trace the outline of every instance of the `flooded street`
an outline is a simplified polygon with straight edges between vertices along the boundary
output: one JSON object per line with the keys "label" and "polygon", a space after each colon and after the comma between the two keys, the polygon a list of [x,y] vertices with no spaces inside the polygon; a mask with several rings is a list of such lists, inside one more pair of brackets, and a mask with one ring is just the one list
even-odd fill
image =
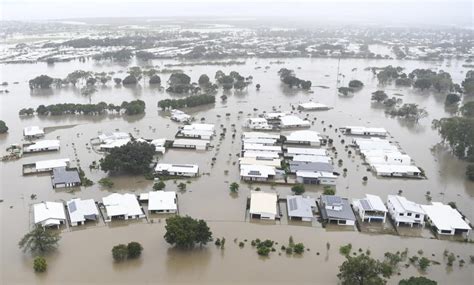
{"label": "flooded street", "polygon": [[[227,128],[226,137],[220,140],[218,135],[211,142],[212,148],[207,151],[179,150],[171,149],[159,158],[160,162],[199,164],[202,176],[190,180],[186,191],[180,191],[173,180],[166,181],[166,190],[178,191],[180,214],[207,220],[214,237],[225,237],[228,241],[223,251],[211,244],[204,248],[186,252],[171,248],[164,240],[164,219],[103,224],[64,230],[58,251],[48,256],[48,273],[36,276],[31,268],[32,258],[18,249],[18,241],[31,228],[32,216],[30,205],[42,201],[66,201],[75,197],[100,199],[111,192],[138,193],[151,191],[153,183],[142,176],[110,176],[115,185],[110,190],[97,184],[74,191],[52,189],[50,175],[22,176],[22,165],[40,160],[70,158],[73,166],[81,166],[89,179],[95,182],[108,175],[99,170],[89,170],[89,165],[103,156],[90,148],[90,140],[101,132],[119,130],[147,139],[174,138],[179,124],[171,121],[156,105],[159,100],[178,97],[143,82],[135,87],[118,87],[109,82],[106,86],[98,85],[98,91],[90,98],[93,104],[101,101],[120,105],[122,101],[139,99],[146,102],[146,114],[137,116],[80,116],[18,117],[19,109],[57,103],[89,103],[89,98],[81,95],[79,88],[69,88],[29,91],[28,80],[42,74],[62,78],[76,69],[98,72],[125,71],[115,77],[124,77],[128,66],[90,61],[84,62],[1,65],[1,81],[8,81],[10,94],[0,94],[0,117],[9,127],[8,135],[0,135],[0,149],[3,153],[10,144],[23,142],[23,127],[36,125],[46,128],[46,139],[60,139],[61,151],[26,155],[19,160],[0,163],[0,244],[1,259],[0,284],[54,284],[89,283],[88,278],[99,284],[153,284],[160,283],[227,284],[236,279],[245,284],[337,284],[338,267],[345,259],[338,251],[341,245],[352,243],[354,249],[370,249],[374,257],[383,258],[384,252],[408,249],[411,257],[421,248],[426,256],[442,263],[430,266],[426,275],[442,284],[472,284],[474,277],[473,264],[469,264],[469,256],[474,254],[474,244],[440,240],[424,236],[418,238],[325,229],[318,222],[311,225],[289,224],[285,221],[268,224],[249,222],[246,218],[246,201],[251,189],[259,187],[264,191],[275,191],[283,197],[291,193],[289,186],[272,186],[268,184],[247,184],[240,181],[237,155],[241,150],[242,119],[273,110],[291,111],[293,106],[311,100],[331,106],[333,110],[318,112],[301,112],[300,117],[308,116],[315,123],[310,128],[332,138],[338,154],[330,152],[334,162],[343,159],[343,166],[333,165],[338,173],[347,168],[347,175],[337,178],[336,194],[350,199],[363,197],[366,193],[378,195],[385,201],[388,194],[396,194],[401,190],[406,198],[422,204],[428,204],[426,193],[430,192],[433,201],[447,203],[453,201],[469,220],[474,220],[474,184],[465,178],[465,163],[446,151],[432,149],[441,139],[431,127],[432,120],[450,116],[444,105],[445,95],[389,86],[377,86],[377,78],[365,67],[403,66],[407,74],[417,67],[450,72],[455,84],[463,80],[468,69],[456,60],[441,62],[355,59],[296,59],[281,59],[285,64],[274,64],[272,59],[246,59],[246,65],[220,66],[183,66],[183,70],[196,83],[201,74],[207,74],[213,80],[217,69],[228,73],[234,70],[245,76],[253,75],[253,84],[242,92],[229,91],[226,103],[219,99],[223,92],[220,88],[214,104],[184,110],[199,120],[216,125],[217,135]],[[347,125],[360,125],[385,128],[396,143],[425,171],[427,179],[421,180],[378,178],[366,169],[359,155],[348,155],[340,139],[350,140],[334,130]],[[406,103],[415,103],[428,110],[428,116],[416,124],[385,115],[384,109],[371,103],[371,93],[383,88],[389,96],[398,96]],[[267,258],[259,257],[249,243],[253,238],[272,239],[282,244],[287,243],[290,235],[310,249],[300,257],[288,257],[278,249]],[[113,245],[133,241],[139,241],[145,248],[141,259],[114,265],[110,251]],[[283,67],[293,69],[298,77],[312,81],[314,93],[288,88],[281,83],[277,71]],[[336,86],[338,64],[341,73],[339,86],[346,86],[351,79],[361,80],[366,85],[351,97],[338,96]],[[464,267],[447,268],[442,256],[445,248],[467,261]],[[399,279],[420,274],[414,267],[401,268],[401,275],[392,277],[388,284],[398,284]],[[322,186],[307,186],[305,194],[317,198],[322,192]],[[229,185],[233,181],[241,184],[238,194],[230,194]],[[175,60],[154,60],[152,65],[162,68]],[[243,249],[232,240],[249,240]],[[171,74],[159,74],[164,83]],[[260,91],[254,90],[257,83],[262,86]],[[362,176],[368,176],[368,181],[363,183]],[[231,138],[235,127],[236,137]],[[326,250],[327,241],[332,245]],[[144,65],[140,62],[129,65]]]}

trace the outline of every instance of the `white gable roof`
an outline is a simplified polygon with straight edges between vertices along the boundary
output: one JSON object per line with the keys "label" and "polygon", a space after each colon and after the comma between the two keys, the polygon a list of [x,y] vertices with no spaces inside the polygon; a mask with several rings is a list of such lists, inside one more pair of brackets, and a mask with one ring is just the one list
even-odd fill
{"label": "white gable roof", "polygon": [[155,170],[155,171],[159,172],[166,171],[171,172],[192,173],[198,173],[199,169],[198,165],[188,164],[174,164],[160,163],[156,165]]}
{"label": "white gable roof", "polygon": [[142,215],[143,213],[139,204],[136,196],[128,193],[124,194],[114,193],[102,198],[103,203],[106,207],[107,215],[111,217],[114,216],[125,215],[129,216]]}
{"label": "white gable roof", "polygon": [[25,136],[31,136],[42,135],[44,134],[44,130],[41,128],[37,126],[29,126],[24,128],[24,132],[23,130]]}
{"label": "white gable roof", "polygon": [[316,203],[314,198],[309,197],[305,197],[298,195],[288,195],[287,198],[287,203],[288,215],[291,217],[293,217],[312,218],[313,216],[312,208],[316,208]]}
{"label": "white gable roof", "polygon": [[462,229],[469,230],[472,228],[464,220],[461,214],[457,210],[452,208],[450,205],[446,205],[438,202],[433,202],[432,205],[421,205],[422,208],[433,223],[439,230],[447,230]]}
{"label": "white gable roof", "polygon": [[96,215],[100,214],[99,213],[94,200],[92,199],[81,200],[80,198],[76,198],[71,200],[67,202],[67,208],[71,222],[74,223],[78,222],[82,222],[86,220],[85,216]]}
{"label": "white gable roof", "polygon": [[59,149],[60,147],[60,141],[58,140],[41,140],[25,147],[25,151],[33,151],[41,149]]}
{"label": "white gable roof", "polygon": [[293,115],[288,115],[290,116],[284,116],[280,118],[281,124],[283,126],[294,126],[298,125],[303,126],[309,126],[310,124],[310,122],[306,120],[304,120],[298,117]]}
{"label": "white gable roof", "polygon": [[62,221],[66,220],[63,203],[57,202],[43,202],[33,205],[34,215],[34,220],[35,224],[41,223],[44,226],[54,225],[58,225]]}
{"label": "white gable roof", "polygon": [[300,131],[295,131],[290,134],[286,136],[286,140],[289,141],[300,141],[313,143],[314,142],[319,142],[321,139],[318,132],[309,130],[298,130]]}
{"label": "white gable roof", "polygon": [[41,161],[37,161],[35,165],[36,169],[39,170],[49,169],[68,166],[70,159],[66,158],[64,159],[47,160]]}
{"label": "white gable roof", "polygon": [[415,213],[424,214],[424,212],[420,205],[414,202],[407,200],[405,197],[396,195],[388,195],[388,199],[391,203],[395,209],[395,211],[399,213],[403,213],[407,211]]}
{"label": "white gable roof", "polygon": [[271,174],[272,176],[276,174],[275,167],[271,166],[263,165],[241,165],[240,175],[243,176],[249,177],[253,177],[268,178]]}

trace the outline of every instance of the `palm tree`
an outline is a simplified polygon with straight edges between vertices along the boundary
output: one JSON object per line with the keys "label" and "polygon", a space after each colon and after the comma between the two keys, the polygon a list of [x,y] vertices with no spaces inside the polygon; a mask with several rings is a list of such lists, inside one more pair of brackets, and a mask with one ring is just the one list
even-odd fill
{"label": "palm tree", "polygon": [[59,239],[60,241],[60,236],[58,232],[54,232],[47,230],[40,226],[36,226],[33,230],[28,233],[21,239],[19,243],[19,247],[23,249],[24,252],[29,251],[33,253],[44,253],[56,249]]}
{"label": "palm tree", "polygon": [[231,192],[235,193],[236,192],[237,192],[239,188],[239,184],[235,182],[231,183],[229,188]]}

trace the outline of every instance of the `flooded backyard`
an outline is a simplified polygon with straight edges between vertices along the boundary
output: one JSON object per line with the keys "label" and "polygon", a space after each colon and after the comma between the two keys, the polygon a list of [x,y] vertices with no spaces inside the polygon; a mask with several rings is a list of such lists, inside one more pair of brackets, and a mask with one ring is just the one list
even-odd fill
{"label": "flooded backyard", "polygon": [[[347,167],[347,174],[337,178],[336,194],[350,199],[361,198],[367,193],[379,195],[385,202],[387,195],[402,192],[406,198],[421,204],[428,204],[427,191],[433,202],[454,203],[469,220],[474,220],[474,184],[465,178],[465,164],[447,151],[433,148],[440,140],[438,133],[430,127],[432,120],[450,116],[452,111],[444,109],[445,95],[390,86],[377,86],[377,79],[367,67],[402,66],[409,72],[418,67],[450,72],[455,84],[463,80],[468,69],[461,66],[463,62],[451,61],[442,62],[352,59],[281,59],[284,63],[276,64],[270,59],[244,59],[247,64],[228,66],[180,66],[195,83],[201,74],[208,74],[212,82],[217,69],[228,73],[234,70],[245,76],[253,75],[253,84],[241,92],[229,91],[225,103],[219,99],[223,92],[220,88],[214,105],[184,109],[199,121],[215,124],[218,134],[227,129],[224,139],[214,138],[208,151],[168,149],[159,162],[198,164],[202,176],[190,179],[185,191],[181,191],[173,180],[166,181],[166,190],[178,191],[179,214],[207,220],[214,237],[224,237],[228,240],[224,251],[212,245],[185,252],[170,247],[163,239],[165,220],[157,216],[147,220],[105,223],[64,229],[58,251],[48,256],[48,273],[36,276],[31,269],[32,257],[18,249],[18,241],[32,226],[31,205],[42,201],[66,201],[74,197],[100,199],[112,192],[140,194],[151,190],[153,182],[141,176],[112,175],[113,187],[109,189],[95,183],[92,187],[73,189],[52,189],[50,175],[22,175],[22,165],[40,160],[70,158],[72,166],[81,166],[89,179],[95,182],[108,175],[100,170],[88,169],[92,162],[103,157],[90,147],[90,140],[102,132],[118,130],[148,139],[164,138],[173,139],[179,125],[156,106],[159,99],[180,98],[143,82],[136,87],[98,86],[98,91],[90,98],[93,104],[101,101],[120,105],[122,101],[139,99],[146,102],[146,114],[135,116],[104,115],[96,116],[36,116],[19,118],[19,109],[57,103],[89,103],[89,97],[83,97],[78,87],[29,91],[28,80],[42,74],[63,78],[69,73],[78,69],[97,72],[126,71],[129,66],[89,61],[84,62],[1,65],[1,81],[8,81],[10,94],[0,94],[0,116],[9,126],[9,135],[0,135],[0,148],[3,152],[10,144],[23,143],[23,127],[37,125],[45,128],[45,139],[60,139],[61,151],[26,155],[19,160],[0,163],[0,250],[1,254],[0,279],[2,284],[134,283],[139,284],[173,283],[216,284],[240,283],[249,284],[337,284],[338,267],[345,259],[338,251],[341,245],[351,243],[354,249],[369,249],[374,257],[383,258],[384,252],[409,250],[409,257],[421,249],[428,257],[441,263],[430,267],[425,275],[441,284],[472,284],[474,275],[468,256],[474,255],[474,244],[437,239],[426,230],[402,228],[398,236],[393,229],[344,230],[322,227],[319,222],[307,223],[290,222],[286,219],[272,223],[250,222],[246,217],[246,202],[251,190],[257,187],[264,191],[275,191],[283,197],[291,193],[290,186],[242,182],[239,178],[238,156],[241,146],[242,125],[244,118],[275,110],[292,111],[293,106],[312,100],[333,107],[330,111],[310,112],[293,111],[303,118],[307,116],[314,123],[310,129],[332,138],[337,152],[329,152],[334,161],[343,160],[342,165],[333,165],[338,173]],[[378,178],[363,165],[360,156],[346,151],[345,146],[349,139],[335,130],[346,125],[361,125],[385,128],[390,134],[389,140],[397,143],[425,172],[427,179]],[[383,108],[371,103],[371,93],[383,88],[389,96],[399,96],[406,103],[415,103],[428,110],[428,116],[417,124],[385,115]],[[288,256],[278,250],[267,258],[259,257],[249,242],[255,238],[275,240],[281,244],[286,243],[290,235],[310,249],[300,257]],[[145,247],[141,259],[114,265],[110,251],[114,244],[139,241]],[[283,67],[293,69],[298,77],[313,81],[312,93],[288,88],[281,83],[277,71]],[[361,80],[366,86],[349,98],[338,95],[336,90],[338,66],[341,74],[339,86],[345,86],[352,79]],[[468,262],[464,267],[447,267],[442,254],[447,249]],[[392,277],[388,283],[396,285],[401,278],[422,274],[413,266],[401,267],[401,275]],[[317,198],[322,192],[323,186],[307,186],[305,194]],[[163,68],[165,64],[178,63],[173,60],[154,60],[153,65]],[[233,182],[241,183],[238,194],[230,193],[229,186]],[[164,83],[171,74],[159,74]],[[248,240],[242,249],[236,241]],[[258,83],[262,86],[258,92],[254,86]],[[130,66],[145,64],[138,62]]]}

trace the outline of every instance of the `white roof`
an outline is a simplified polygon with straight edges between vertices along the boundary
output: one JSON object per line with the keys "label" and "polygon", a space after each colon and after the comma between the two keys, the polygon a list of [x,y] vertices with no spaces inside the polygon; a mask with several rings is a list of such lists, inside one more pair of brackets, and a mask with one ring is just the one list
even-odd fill
{"label": "white roof", "polygon": [[81,200],[80,198],[76,198],[71,200],[67,202],[67,208],[71,222],[74,223],[78,222],[82,222],[86,220],[85,216],[94,215],[98,215],[99,213],[94,200],[93,199]]}
{"label": "white roof", "polygon": [[247,157],[264,158],[279,158],[279,154],[277,152],[261,151],[245,151],[243,157]]}
{"label": "white roof", "polygon": [[183,126],[183,130],[193,130],[210,131],[214,131],[215,127],[213,124],[206,124],[194,123],[196,124],[187,125]]}
{"label": "white roof", "polygon": [[176,139],[173,141],[173,145],[177,146],[179,145],[183,146],[185,145],[200,146],[204,147],[208,145],[211,142],[208,140],[190,139]]}
{"label": "white roof", "polygon": [[259,191],[251,191],[250,212],[252,214],[258,214],[260,213],[272,215],[277,215],[277,193],[270,193]]}
{"label": "white roof", "polygon": [[184,129],[180,131],[181,134],[189,136],[208,136],[210,137],[214,135],[214,131],[212,130],[206,130],[196,129],[188,130]]}
{"label": "white roof", "polygon": [[328,172],[319,171],[315,172],[316,171],[309,171],[300,170],[296,171],[296,177],[315,178],[337,178],[337,176],[332,173]]}
{"label": "white roof", "polygon": [[453,209],[450,205],[446,205],[439,202],[433,202],[432,205],[421,205],[422,208],[433,223],[439,230],[448,230],[461,229],[470,230],[471,228],[466,222],[463,218],[461,214],[455,209]]}
{"label": "white roof", "polygon": [[390,201],[394,208],[397,213],[403,213],[407,211],[415,213],[424,214],[424,212],[420,205],[412,201],[407,200],[405,197],[396,195],[388,195],[388,201]]}
{"label": "white roof", "polygon": [[199,169],[198,165],[188,164],[172,164],[160,163],[156,165],[155,170],[155,171],[159,172],[164,171],[173,172],[192,173],[198,173]]}
{"label": "white roof", "polygon": [[312,148],[302,148],[288,147],[287,150],[287,154],[290,155],[310,155],[323,156],[327,156],[327,151],[326,149]]}
{"label": "white roof", "polygon": [[306,162],[315,162],[330,163],[332,159],[328,156],[307,155],[306,155],[294,155],[292,158],[293,161]]}
{"label": "white roof", "polygon": [[399,150],[397,149],[394,149],[390,150],[361,150],[360,153],[364,155],[366,157],[383,157],[388,154],[395,154],[393,155],[401,154]]}
{"label": "white roof", "polygon": [[363,133],[370,133],[385,134],[388,132],[383,128],[366,127],[362,126],[347,126],[344,128],[352,130],[351,131],[351,133],[356,133],[354,134]]}
{"label": "white roof", "polygon": [[283,117],[281,116],[285,116],[288,114],[285,112],[273,112],[269,113],[265,113],[264,116],[267,119],[277,119]]}
{"label": "white roof", "polygon": [[242,136],[243,136],[244,139],[248,139],[253,138],[258,139],[256,138],[265,139],[274,139],[276,140],[280,138],[280,135],[276,134],[267,133],[261,132],[244,132]]}
{"label": "white roof", "polygon": [[[359,199],[354,200],[354,203],[358,203],[363,210],[376,211],[383,212],[387,212],[387,209],[382,200],[379,196],[368,194],[367,193],[365,198]],[[363,200],[366,202],[361,202]]]}
{"label": "white roof", "polygon": [[298,125],[303,126],[309,126],[310,124],[310,122],[306,120],[304,120],[296,116],[291,115],[289,116],[285,116],[280,118],[281,124],[283,126],[294,126]]}
{"label": "white roof", "polygon": [[101,142],[105,142],[109,140],[114,140],[130,138],[130,134],[129,133],[121,132],[107,132],[98,136],[98,137]]}
{"label": "white roof", "polygon": [[416,173],[420,173],[421,171],[419,168],[413,165],[405,165],[385,164],[373,164],[372,166],[377,173],[407,173],[411,172]]}
{"label": "white roof", "polygon": [[309,110],[314,109],[326,109],[329,107],[326,105],[321,103],[313,102],[306,102],[308,103],[303,103],[299,104],[299,107]]}
{"label": "white roof", "polygon": [[298,195],[288,195],[287,198],[287,203],[288,215],[291,217],[312,218],[313,216],[312,208],[316,208],[316,203],[314,198],[309,197],[305,197]]}
{"label": "white roof", "polygon": [[267,123],[267,119],[263,118],[256,117],[254,118],[247,118],[248,121],[252,123]]}
{"label": "white roof", "polygon": [[47,160],[41,161],[37,161],[35,165],[36,169],[39,170],[50,169],[60,167],[65,167],[69,165],[70,159],[69,158],[65,158],[63,159]]}
{"label": "white roof", "polygon": [[38,126],[29,126],[24,128],[24,135],[27,136],[43,135],[44,134],[44,130]]}
{"label": "white roof", "polygon": [[268,138],[244,138],[242,141],[247,144],[256,144],[271,145],[275,144],[277,140],[276,139]]}
{"label": "white roof", "polygon": [[34,151],[39,149],[43,149],[47,148],[52,149],[59,149],[60,145],[60,141],[58,140],[41,140],[25,147],[26,152],[27,151]]}
{"label": "white roof", "polygon": [[171,115],[171,119],[173,119],[180,122],[187,121],[191,119],[192,117],[190,115],[183,113],[174,113]]}
{"label": "white roof", "polygon": [[143,213],[139,204],[137,198],[134,194],[125,193],[125,194],[114,193],[102,198],[103,203],[106,208],[107,214],[109,217],[122,215],[133,216],[138,215],[142,215]]}
{"label": "white roof", "polygon": [[153,210],[151,211],[160,210],[177,210],[176,197],[176,192],[154,191],[152,191],[148,193],[148,210]]}
{"label": "white roof", "polygon": [[64,211],[64,207],[63,203],[57,202],[43,202],[33,205],[34,215],[34,220],[35,224],[41,223],[44,226],[54,225],[58,225],[61,220],[66,221],[66,216]]}
{"label": "white roof", "polygon": [[259,144],[248,143],[244,143],[243,147],[244,151],[265,151],[274,152],[278,153],[282,151],[282,150],[281,146],[270,146]]}
{"label": "white roof", "polygon": [[312,143],[315,142],[319,142],[321,139],[318,132],[309,130],[298,130],[300,131],[295,131],[290,134],[286,136],[286,140],[289,141],[295,141],[308,142]]}
{"label": "white roof", "polygon": [[132,140],[129,138],[125,138],[121,139],[109,139],[105,140],[103,144],[100,145],[100,148],[103,149],[110,149],[123,146],[130,142]]}
{"label": "white roof", "polygon": [[268,176],[276,174],[275,169],[276,168],[272,166],[262,165],[258,165],[252,164],[250,165],[241,165],[240,170],[240,175],[242,176],[251,177],[255,177],[268,178]]}
{"label": "white roof", "polygon": [[247,157],[241,157],[243,158],[239,158],[239,161],[240,165],[264,165],[276,167],[281,167],[281,159],[277,158],[267,158]]}

